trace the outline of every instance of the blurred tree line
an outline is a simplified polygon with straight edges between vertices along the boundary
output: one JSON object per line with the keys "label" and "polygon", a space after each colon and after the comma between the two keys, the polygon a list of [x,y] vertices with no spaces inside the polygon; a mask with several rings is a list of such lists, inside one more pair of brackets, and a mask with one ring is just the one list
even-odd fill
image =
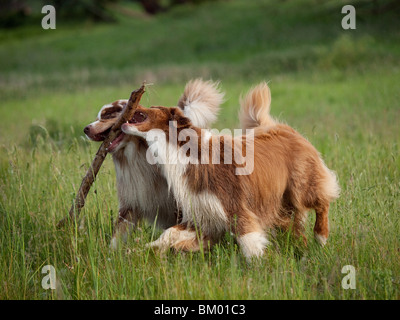
{"label": "blurred tree line", "polygon": [[[175,5],[185,4],[189,3],[196,4],[203,2],[205,2],[208,0],[171,0],[167,1],[157,0],[133,0],[140,3],[145,11],[150,14],[156,14],[160,12],[166,11],[172,7],[177,6]],[[207,1],[211,1],[213,0],[209,0]]]}
{"label": "blurred tree line", "polygon": [[[0,0],[0,27],[10,28],[25,24],[35,23],[42,18],[41,7],[48,4],[55,6],[58,16],[70,19],[89,19],[93,21],[97,21],[112,22],[116,21],[114,14],[109,9],[109,5],[113,3],[132,2],[136,2],[140,4],[147,13],[152,15],[167,11],[174,6],[185,4],[196,4],[208,1],[218,1],[216,0],[39,0],[35,1],[29,0]],[[365,0],[357,2],[357,8],[368,6],[373,14],[379,14],[398,7],[400,3],[400,0]],[[285,0],[289,2],[295,0]]]}
{"label": "blurred tree line", "polygon": [[[77,19],[85,18],[95,21],[114,22],[116,20],[112,12],[109,10],[108,5],[112,3],[124,2],[120,0],[40,0],[36,1],[26,0],[0,0],[0,26],[8,28],[15,27],[24,24],[28,24],[38,20],[41,15],[41,7],[45,5],[53,5],[56,9],[57,15],[64,18]],[[166,11],[175,6],[188,3],[196,4],[201,2],[213,0],[125,0],[125,2],[138,2],[148,14],[155,14]]]}
{"label": "blurred tree line", "polygon": [[68,18],[74,18],[78,19],[83,18],[87,18],[96,21],[102,21],[111,22],[116,20],[107,8],[107,5],[112,2],[116,2],[119,0],[39,0],[35,1],[27,0],[0,0],[0,16],[1,26],[6,27],[14,27],[19,25],[32,23],[42,17],[41,8],[45,5],[52,5],[56,8],[57,16]]}

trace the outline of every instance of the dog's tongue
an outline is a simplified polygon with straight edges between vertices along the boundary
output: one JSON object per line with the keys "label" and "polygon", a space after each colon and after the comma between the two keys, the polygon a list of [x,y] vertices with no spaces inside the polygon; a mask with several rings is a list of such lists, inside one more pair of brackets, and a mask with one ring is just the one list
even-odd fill
{"label": "dog's tongue", "polygon": [[117,136],[118,137],[114,139],[111,143],[108,148],[107,147],[108,152],[112,152],[117,146],[121,141],[125,135],[126,134],[122,132],[121,134]]}

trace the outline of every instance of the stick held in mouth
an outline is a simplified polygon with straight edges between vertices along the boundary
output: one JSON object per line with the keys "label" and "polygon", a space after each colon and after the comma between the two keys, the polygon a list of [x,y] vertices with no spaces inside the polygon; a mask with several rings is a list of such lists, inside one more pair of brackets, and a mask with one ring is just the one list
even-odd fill
{"label": "stick held in mouth", "polygon": [[112,127],[110,132],[99,148],[90,167],[87,171],[83,179],[78,192],[67,216],[58,222],[57,228],[63,227],[67,222],[75,220],[78,216],[85,203],[85,199],[108,152],[107,148],[118,136],[122,132],[121,129],[122,124],[126,122],[132,118],[135,111],[145,90],[145,83],[138,89],[133,91],[125,108],[117,121]]}

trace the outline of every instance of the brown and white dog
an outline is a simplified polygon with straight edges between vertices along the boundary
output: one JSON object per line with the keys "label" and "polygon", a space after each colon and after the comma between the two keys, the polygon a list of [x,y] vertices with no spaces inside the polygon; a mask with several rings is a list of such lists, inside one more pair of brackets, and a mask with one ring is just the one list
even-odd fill
{"label": "brown and white dog", "polygon": [[[248,93],[241,105],[240,118],[242,129],[255,128],[246,135],[238,137],[215,135],[200,129],[178,108],[155,107],[138,109],[131,120],[122,126],[122,131],[131,136],[140,137],[146,140],[149,147],[149,157],[157,160],[168,185],[182,211],[182,219],[180,223],[164,231],[160,237],[149,245],[162,249],[170,248],[194,251],[213,244],[227,231],[233,232],[244,255],[248,259],[261,256],[268,243],[266,232],[277,227],[286,229],[293,223],[295,232],[304,238],[303,229],[307,211],[314,209],[316,213],[316,221],[314,231],[316,240],[324,246],[329,234],[328,212],[330,204],[339,194],[339,187],[334,173],[326,167],[317,150],[303,136],[287,125],[278,122],[270,116],[270,90],[266,83],[262,83]],[[238,173],[238,169],[243,168],[243,162],[237,160],[236,155],[239,151],[241,155],[246,154],[246,162],[253,162],[248,174]],[[252,155],[252,159],[248,159],[247,155]]]}
{"label": "brown and white dog", "polygon": [[[111,248],[116,248],[121,237],[124,241],[127,235],[137,224],[140,219],[144,219],[152,223],[156,222],[157,226],[164,229],[175,225],[180,219],[177,204],[173,196],[168,190],[168,186],[157,165],[150,165],[146,158],[147,142],[143,138],[122,133],[110,145],[108,150],[112,155],[116,171],[117,187],[119,203],[119,215],[111,243]],[[224,94],[220,92],[217,83],[197,79],[189,82],[186,86],[183,94],[178,102],[178,106],[184,115],[191,119],[193,123],[202,128],[210,126],[217,118],[219,107],[223,100]],[[84,132],[88,138],[94,141],[103,141],[120,114],[128,100],[118,100],[110,104],[104,105],[98,114],[96,121],[85,127]]]}

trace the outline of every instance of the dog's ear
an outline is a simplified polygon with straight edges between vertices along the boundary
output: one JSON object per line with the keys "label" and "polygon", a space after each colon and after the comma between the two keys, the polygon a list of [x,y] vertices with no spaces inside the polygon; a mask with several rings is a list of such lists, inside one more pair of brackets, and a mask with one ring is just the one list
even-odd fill
{"label": "dog's ear", "polygon": [[185,127],[187,127],[191,125],[191,123],[189,119],[185,117],[179,117],[177,121],[178,125],[178,128]]}
{"label": "dog's ear", "polygon": [[185,117],[181,109],[177,108],[170,108],[169,111],[170,111],[171,119],[172,121],[176,121],[177,122],[177,126],[178,128],[187,127],[191,125],[191,122],[189,118]]}

